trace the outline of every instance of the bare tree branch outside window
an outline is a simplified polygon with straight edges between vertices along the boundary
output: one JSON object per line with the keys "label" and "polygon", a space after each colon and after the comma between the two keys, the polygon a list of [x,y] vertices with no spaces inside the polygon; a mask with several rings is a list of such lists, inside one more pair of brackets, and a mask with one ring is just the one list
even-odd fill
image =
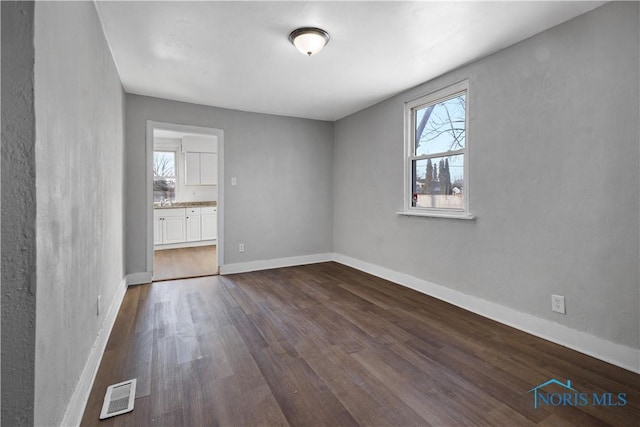
{"label": "bare tree branch outside window", "polygon": [[458,96],[458,97],[436,104],[427,107],[416,129],[416,150],[418,150],[422,144],[427,144],[442,137],[446,137],[449,142],[447,149],[449,151],[464,148],[466,105],[464,96]]}
{"label": "bare tree branch outside window", "polygon": [[159,202],[165,200],[175,201],[176,173],[175,162],[176,152],[154,151],[153,168],[154,180],[153,184],[154,202]]}

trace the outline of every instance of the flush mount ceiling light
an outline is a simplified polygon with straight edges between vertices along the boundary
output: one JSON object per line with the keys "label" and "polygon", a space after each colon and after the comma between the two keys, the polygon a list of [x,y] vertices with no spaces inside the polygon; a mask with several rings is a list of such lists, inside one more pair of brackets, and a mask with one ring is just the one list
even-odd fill
{"label": "flush mount ceiling light", "polygon": [[310,27],[302,27],[304,28],[299,28],[291,32],[289,36],[289,41],[301,52],[306,55],[311,56],[317,53],[324,48],[324,47],[328,42],[330,38],[328,33],[320,28]]}

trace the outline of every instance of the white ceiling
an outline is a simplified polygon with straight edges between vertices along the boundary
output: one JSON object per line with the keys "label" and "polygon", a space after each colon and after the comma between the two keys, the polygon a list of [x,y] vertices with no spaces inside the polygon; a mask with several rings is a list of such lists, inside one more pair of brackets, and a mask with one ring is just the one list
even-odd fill
{"label": "white ceiling", "polygon": [[[541,1],[521,2],[365,2],[296,2],[138,1],[120,2],[96,1],[96,5],[125,90],[132,93],[240,110],[334,121],[469,62],[476,60],[599,6],[605,2]],[[302,26],[317,26],[330,32],[331,40],[325,49],[312,57],[305,57],[289,43],[287,37],[292,30]]]}

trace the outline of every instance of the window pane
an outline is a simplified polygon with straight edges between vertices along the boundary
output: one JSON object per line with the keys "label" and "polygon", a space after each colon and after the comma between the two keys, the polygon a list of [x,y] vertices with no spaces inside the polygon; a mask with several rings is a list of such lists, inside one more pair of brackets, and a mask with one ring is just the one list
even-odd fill
{"label": "window pane", "polygon": [[153,202],[161,202],[167,200],[171,201],[175,201],[175,196],[176,180],[172,178],[164,179],[154,179],[153,186]]}
{"label": "window pane", "polygon": [[175,177],[175,152],[154,151],[154,161],[153,165],[154,179],[162,177]]}
{"label": "window pane", "polygon": [[419,108],[414,111],[415,117],[415,133],[416,137],[415,144],[415,155],[422,155],[440,153],[465,148],[465,128],[466,94],[461,94],[450,99],[444,101]]}
{"label": "window pane", "polygon": [[175,175],[175,162],[176,152],[154,151],[153,174],[154,172],[153,193],[153,198],[154,202],[160,202],[166,200],[175,201],[176,178]]}
{"label": "window pane", "polygon": [[412,207],[450,209],[464,209],[464,154],[418,160],[412,161],[413,175],[413,191]]}

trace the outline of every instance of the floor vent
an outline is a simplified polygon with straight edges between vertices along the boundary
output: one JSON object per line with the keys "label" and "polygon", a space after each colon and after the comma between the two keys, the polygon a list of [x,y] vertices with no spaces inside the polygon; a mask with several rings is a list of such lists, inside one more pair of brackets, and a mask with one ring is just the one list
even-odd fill
{"label": "floor vent", "polygon": [[105,397],[100,416],[100,419],[104,419],[129,412],[134,409],[134,405],[136,385],[136,379],[132,379],[120,383],[108,386]]}

